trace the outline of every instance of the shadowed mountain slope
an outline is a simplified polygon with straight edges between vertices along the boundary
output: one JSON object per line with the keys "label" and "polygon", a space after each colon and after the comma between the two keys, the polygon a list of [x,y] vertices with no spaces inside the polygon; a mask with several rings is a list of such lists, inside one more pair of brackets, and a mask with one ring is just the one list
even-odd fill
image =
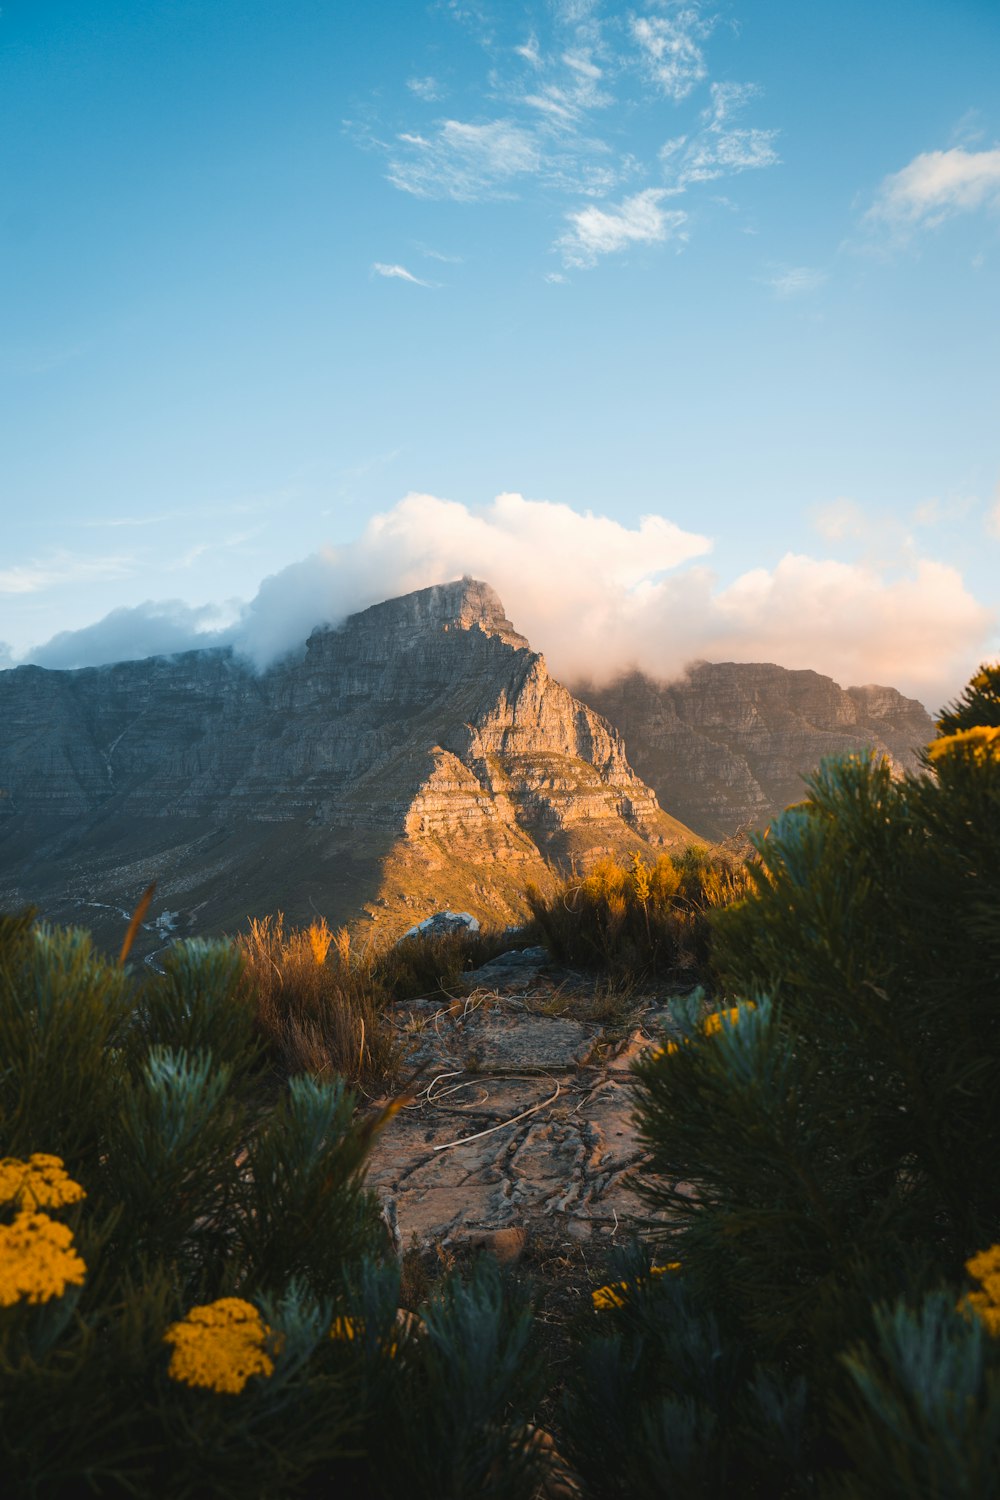
{"label": "shadowed mountain slope", "polygon": [[816,768],[824,755],[872,750],[887,755],[897,771],[918,769],[918,751],[936,736],[933,722],[923,705],[891,688],[875,686],[841,688],[831,679],[809,670],[789,670],[773,664],[701,663],[691,668],[684,680],[664,684],[634,672],[599,689],[584,683],[574,691],[615,725],[624,737],[631,763],[670,811],[709,838],[720,840],[745,830],[764,827],[779,811],[804,796],[803,776]]}
{"label": "shadowed mountain slope", "polygon": [[483,917],[507,919],[520,913],[523,886],[606,852],[649,851],[691,839],[630,768],[619,732],[550,677],[543,660],[515,630],[487,585],[464,579],[390,600],[311,635],[304,655],[259,675],[229,651],[205,651],[68,672],[23,667],[0,674],[0,908],[33,901],[54,918],[84,920],[110,941],[146,883],[159,881],[146,948],[175,931],[235,929],[249,915],[282,908],[293,922],[321,912],[333,922],[367,918],[394,933],[440,905],[459,905]]}

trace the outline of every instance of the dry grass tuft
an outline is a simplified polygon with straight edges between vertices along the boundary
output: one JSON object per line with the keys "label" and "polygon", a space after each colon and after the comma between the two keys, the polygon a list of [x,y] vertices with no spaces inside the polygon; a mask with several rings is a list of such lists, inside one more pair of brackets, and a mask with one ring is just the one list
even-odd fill
{"label": "dry grass tuft", "polygon": [[460,974],[480,965],[511,945],[498,934],[453,934],[409,939],[377,952],[354,953],[348,929],[331,930],[324,917],[314,920],[307,928],[286,930],[283,913],[250,920],[249,931],[236,939],[246,962],[244,982],[261,1033],[277,1066],[286,1074],[340,1075],[366,1092],[391,1080],[400,1069],[404,1048],[387,1012],[394,1003],[419,996],[448,994]]}
{"label": "dry grass tuft", "polygon": [[535,927],[552,954],[563,963],[601,969],[635,981],[652,977],[692,980],[706,976],[710,942],[710,917],[713,911],[745,896],[753,885],[746,862],[725,850],[691,846],[679,856],[662,855],[649,864],[636,852],[629,866],[608,858],[597,863],[586,876],[571,878],[550,897],[530,885],[527,894]]}
{"label": "dry grass tuft", "polygon": [[398,1068],[401,1048],[385,1014],[386,996],[368,961],[353,961],[347,931],[332,933],[323,919],[304,930],[285,931],[283,913],[251,920],[249,932],[237,939],[246,961],[245,982],[256,1013],[257,1025],[276,1063],[288,1074],[342,1075],[348,1082],[367,1088],[392,1077]]}

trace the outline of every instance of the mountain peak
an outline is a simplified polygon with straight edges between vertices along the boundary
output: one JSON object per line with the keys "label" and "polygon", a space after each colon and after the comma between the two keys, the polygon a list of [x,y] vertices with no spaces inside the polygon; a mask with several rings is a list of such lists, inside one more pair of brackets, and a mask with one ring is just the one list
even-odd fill
{"label": "mountain peak", "polygon": [[[340,629],[385,631],[397,634],[401,631],[425,633],[477,627],[486,634],[498,637],[515,648],[529,648],[529,643],[507,618],[500,597],[489,584],[467,576],[460,579],[430,586],[374,605],[349,617]],[[325,626],[313,635],[326,634]]]}

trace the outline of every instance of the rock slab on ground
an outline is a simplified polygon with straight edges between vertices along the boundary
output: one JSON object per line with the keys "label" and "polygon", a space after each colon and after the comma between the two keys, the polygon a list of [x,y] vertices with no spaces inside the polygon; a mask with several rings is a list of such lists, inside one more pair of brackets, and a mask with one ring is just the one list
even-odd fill
{"label": "rock slab on ground", "polygon": [[411,1063],[422,1066],[415,1100],[396,1116],[377,1139],[367,1176],[397,1225],[401,1245],[486,1244],[517,1230],[518,1245],[536,1231],[574,1241],[623,1238],[648,1214],[636,1191],[635,1174],[649,1158],[637,1136],[628,1066],[633,1058],[660,1039],[659,1025],[636,1026],[624,1041],[609,1048],[601,1026],[533,1011],[522,996],[496,993],[484,999],[400,1011],[399,1024],[410,1029]]}

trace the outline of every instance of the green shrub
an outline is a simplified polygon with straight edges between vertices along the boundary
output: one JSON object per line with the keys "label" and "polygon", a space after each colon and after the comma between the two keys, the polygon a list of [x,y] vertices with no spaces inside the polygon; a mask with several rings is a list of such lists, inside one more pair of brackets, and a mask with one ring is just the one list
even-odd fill
{"label": "green shrub", "polygon": [[[969,1259],[1000,1240],[1000,1144],[1000,727],[963,728],[929,747],[922,773],[894,781],[886,764],[857,756],[826,762],[810,783],[808,801],[784,813],[758,840],[753,892],[715,913],[713,955],[725,990],[707,1024],[699,997],[678,1010],[679,1036],[638,1063],[634,1072],[641,1135],[651,1155],[640,1186],[661,1217],[656,1230],[690,1300],[685,1310],[666,1277],[652,1279],[630,1299],[643,1309],[643,1329],[618,1328],[595,1356],[627,1406],[635,1369],[646,1369],[644,1415],[632,1424],[633,1492],[653,1495],[658,1476],[690,1494],[741,1492],[937,1496],[990,1494],[1000,1467],[1000,1275],[970,1301],[961,1297],[966,1274],[1000,1254]],[[692,1319],[719,1336],[713,1368],[734,1373],[726,1390],[707,1398],[675,1360]],[[571,1416],[581,1469],[601,1473],[584,1400],[579,1394]],[[793,1447],[802,1466],[797,1480],[785,1461]],[[752,1415],[755,1390],[772,1415]],[[903,1297],[916,1311],[885,1311]],[[966,1320],[986,1317],[991,1337]],[[707,1442],[715,1469],[702,1472]],[[686,1452],[694,1468],[674,1472]]]}
{"label": "green shrub", "polygon": [[[528,1320],[484,1268],[466,1286],[444,1283],[425,1310],[426,1323],[398,1324],[399,1266],[382,1264],[388,1241],[363,1170],[372,1139],[401,1101],[363,1119],[341,1077],[298,1076],[274,1099],[255,1074],[256,1046],[240,956],[227,944],[181,943],[166,957],[164,977],[141,981],[95,954],[85,934],[34,926],[29,915],[0,922],[0,1082],[0,1492],[29,1497],[148,1495],[263,1497],[345,1492],[377,1499],[398,1492],[400,1465],[413,1494],[518,1496],[537,1468],[524,1417],[532,1382],[524,1351]],[[398,1445],[403,1430],[414,1451],[406,1458]]]}

